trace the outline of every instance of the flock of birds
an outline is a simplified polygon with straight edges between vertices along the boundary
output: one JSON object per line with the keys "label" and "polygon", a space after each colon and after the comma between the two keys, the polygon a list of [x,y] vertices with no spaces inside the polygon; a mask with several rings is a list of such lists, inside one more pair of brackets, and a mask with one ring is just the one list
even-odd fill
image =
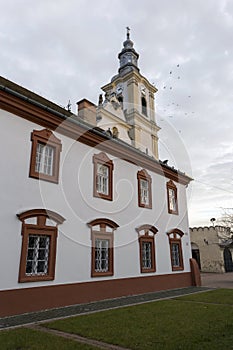
{"label": "flock of birds", "polygon": [[[188,109],[190,110],[192,95],[186,95],[182,97],[182,103],[174,102],[178,97],[178,94],[176,94],[176,90],[180,89],[180,85],[177,85],[177,81],[182,80],[180,73],[181,73],[180,66],[178,63],[174,69],[169,71],[168,77],[166,78],[166,82],[160,87],[160,92],[164,92],[160,95],[164,101],[160,102],[158,107],[161,105],[166,105],[166,107],[158,110],[160,117],[160,121],[164,121],[166,117],[171,118],[177,117],[182,115],[187,116],[193,115],[196,113],[193,111],[185,110],[185,104],[187,105],[188,100]],[[71,112],[71,104],[69,99],[68,105],[67,103],[66,109]],[[173,102],[169,102],[172,98]],[[180,132],[181,134],[181,130],[177,130]]]}
{"label": "flock of birds", "polygon": [[[169,100],[165,107],[161,110],[160,109],[160,114],[161,116],[160,121],[164,121],[163,117],[173,118],[176,116],[181,115],[188,116],[193,115],[196,113],[193,111],[189,112],[191,111],[184,110],[184,105],[183,107],[181,103],[174,102],[170,102],[171,97],[173,101],[178,97],[174,94],[177,86],[177,81],[181,80],[180,69],[180,64],[177,64],[175,68],[172,70],[170,70],[168,76],[166,80],[166,83],[163,84],[160,90],[164,93],[167,93],[162,96],[165,100]],[[192,97],[191,95],[187,95],[183,97],[183,101],[187,106],[187,102],[188,102],[188,106],[190,110],[191,104],[190,104]],[[178,131],[181,132],[181,130]],[[171,95],[172,92],[172,96]]]}

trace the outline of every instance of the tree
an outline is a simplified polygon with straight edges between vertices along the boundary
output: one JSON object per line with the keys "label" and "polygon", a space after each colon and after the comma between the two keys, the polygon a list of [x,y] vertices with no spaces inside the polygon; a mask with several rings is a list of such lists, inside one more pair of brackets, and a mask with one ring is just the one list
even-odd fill
{"label": "tree", "polygon": [[217,220],[218,226],[219,226],[225,229],[221,230],[219,230],[219,236],[222,240],[226,242],[229,240],[229,243],[231,243],[230,240],[233,241],[233,208],[222,208],[222,216]]}
{"label": "tree", "polygon": [[222,208],[222,215],[218,221],[222,226],[229,228],[231,233],[233,233],[233,208]]}

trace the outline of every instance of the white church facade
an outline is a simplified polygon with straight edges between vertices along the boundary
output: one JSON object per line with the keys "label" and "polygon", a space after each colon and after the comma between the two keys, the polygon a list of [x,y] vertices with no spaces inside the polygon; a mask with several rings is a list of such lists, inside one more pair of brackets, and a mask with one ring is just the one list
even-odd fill
{"label": "white church facade", "polygon": [[189,176],[161,162],[158,153],[158,128],[155,117],[154,96],[157,90],[140,72],[138,66],[138,55],[128,34],[124,46],[119,55],[120,67],[117,75],[112,78],[111,82],[103,87],[104,97],[100,96],[98,106],[85,99],[78,103],[77,115],[4,78],[0,77],[0,131],[2,167],[1,172],[1,219],[2,223],[0,253],[0,317],[98,300],[161,290],[185,287],[198,284],[198,271],[191,255],[186,195],[186,188],[191,180]]}

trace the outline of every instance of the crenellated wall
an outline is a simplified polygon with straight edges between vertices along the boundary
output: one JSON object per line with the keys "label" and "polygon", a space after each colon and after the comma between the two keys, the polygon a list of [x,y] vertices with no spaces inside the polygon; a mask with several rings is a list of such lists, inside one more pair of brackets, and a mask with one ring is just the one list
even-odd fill
{"label": "crenellated wall", "polygon": [[223,235],[227,235],[230,231],[226,228],[221,226],[212,226],[208,227],[207,226],[203,227],[196,227],[190,228],[190,236],[192,248],[199,249],[200,256],[201,270],[203,272],[214,272],[223,273],[225,272],[224,255],[224,248],[221,244],[222,241],[221,238]]}

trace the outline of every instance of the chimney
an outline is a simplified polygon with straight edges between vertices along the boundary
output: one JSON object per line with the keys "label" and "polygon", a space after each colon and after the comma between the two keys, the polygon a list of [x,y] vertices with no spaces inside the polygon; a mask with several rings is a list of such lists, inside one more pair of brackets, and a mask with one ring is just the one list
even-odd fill
{"label": "chimney", "polygon": [[96,126],[96,105],[86,99],[83,99],[77,102],[78,108],[78,118],[82,119],[84,121],[93,126]]}

